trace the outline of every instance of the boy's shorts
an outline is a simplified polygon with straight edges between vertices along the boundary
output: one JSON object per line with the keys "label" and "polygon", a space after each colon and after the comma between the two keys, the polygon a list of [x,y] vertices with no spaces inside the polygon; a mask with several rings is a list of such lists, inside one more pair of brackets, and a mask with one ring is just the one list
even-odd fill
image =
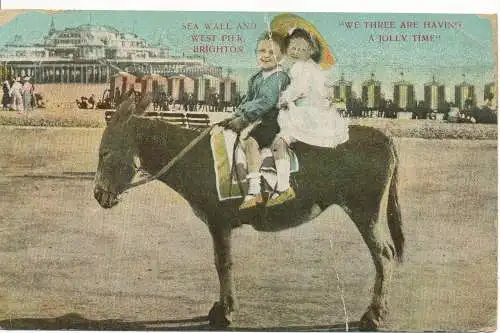
{"label": "boy's shorts", "polygon": [[275,115],[271,115],[266,117],[263,117],[261,123],[256,126],[249,134],[249,136],[254,138],[257,142],[260,148],[267,147],[271,146],[272,143],[277,134],[281,131],[277,119],[277,112]]}

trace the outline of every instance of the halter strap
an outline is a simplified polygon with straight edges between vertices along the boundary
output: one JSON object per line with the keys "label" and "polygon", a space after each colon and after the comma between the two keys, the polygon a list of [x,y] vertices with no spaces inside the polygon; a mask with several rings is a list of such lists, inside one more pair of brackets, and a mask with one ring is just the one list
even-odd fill
{"label": "halter strap", "polygon": [[124,191],[147,183],[157,179],[168,172],[177,162],[181,159],[197,144],[209,133],[216,124],[214,124],[207,128],[199,135],[195,138],[186,146],[159,171],[155,175],[151,175],[145,178],[129,184],[125,187]]}

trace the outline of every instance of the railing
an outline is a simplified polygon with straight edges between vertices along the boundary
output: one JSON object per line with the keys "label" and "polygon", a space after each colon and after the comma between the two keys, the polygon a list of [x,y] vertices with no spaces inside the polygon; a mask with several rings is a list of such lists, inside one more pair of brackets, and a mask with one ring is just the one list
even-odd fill
{"label": "railing", "polygon": [[[210,126],[211,120],[208,113],[192,113],[156,111],[149,111],[145,113],[146,118],[147,117],[161,118],[170,123],[181,127],[194,129],[205,128]],[[108,124],[116,111],[110,110],[105,112],[105,119]]]}

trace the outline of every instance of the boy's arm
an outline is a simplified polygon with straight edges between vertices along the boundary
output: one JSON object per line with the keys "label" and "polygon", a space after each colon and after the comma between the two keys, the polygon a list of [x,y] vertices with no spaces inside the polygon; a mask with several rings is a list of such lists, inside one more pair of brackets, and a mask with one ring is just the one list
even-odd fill
{"label": "boy's arm", "polygon": [[288,75],[284,72],[277,72],[266,79],[263,83],[254,99],[250,100],[240,105],[239,110],[239,114],[243,115],[248,121],[254,121],[277,107],[280,92],[286,88],[289,83]]}
{"label": "boy's arm", "polygon": [[237,107],[236,111],[234,115],[235,117],[239,117],[244,115],[244,111],[243,108],[247,101],[252,99],[254,94],[253,87],[253,82],[258,74],[259,73],[252,75],[248,81],[248,87],[247,92],[246,94]]}

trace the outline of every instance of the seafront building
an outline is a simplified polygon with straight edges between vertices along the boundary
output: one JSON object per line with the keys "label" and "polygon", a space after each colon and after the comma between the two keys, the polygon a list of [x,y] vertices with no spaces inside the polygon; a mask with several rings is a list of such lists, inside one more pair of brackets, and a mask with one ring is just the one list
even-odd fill
{"label": "seafront building", "polygon": [[[112,99],[116,88],[121,90],[140,87],[152,92],[165,91],[176,100],[181,100],[187,94],[193,94],[196,99],[203,101],[218,93],[226,103],[235,98],[239,89],[238,82],[228,75],[223,76],[222,67],[211,65],[202,56],[174,55],[170,48],[158,44],[154,45],[133,33],[122,32],[110,26],[103,26],[88,24],[57,30],[53,19],[47,34],[41,43],[27,45],[17,36],[0,48],[0,63],[2,77],[30,77],[35,84],[51,83],[112,84],[111,95]],[[149,84],[147,79],[131,83],[132,77],[150,77]]]}
{"label": "seafront building", "polygon": [[214,66],[207,63],[202,56],[179,56],[173,55],[170,48],[160,45],[153,45],[135,34],[131,33],[121,32],[112,27],[88,24],[57,30],[53,19],[48,33],[42,42],[32,45],[25,45],[19,36],[14,36],[13,40],[0,47],[0,63],[4,75],[17,76],[31,76],[36,83],[108,83],[112,75],[120,71],[132,73],[170,75],[174,74],[191,76],[210,75],[216,77],[222,77],[222,67]]}

